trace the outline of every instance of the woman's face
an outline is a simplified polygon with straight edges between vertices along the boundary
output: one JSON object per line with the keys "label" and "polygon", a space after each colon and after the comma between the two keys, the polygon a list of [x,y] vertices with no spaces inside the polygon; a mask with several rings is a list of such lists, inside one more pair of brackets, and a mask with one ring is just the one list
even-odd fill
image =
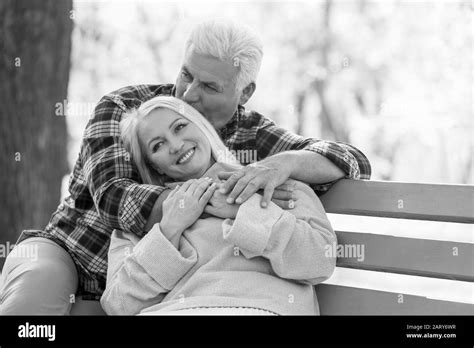
{"label": "woman's face", "polygon": [[161,174],[165,174],[170,177],[178,181],[185,181],[189,179],[202,177],[209,167],[211,159],[211,150],[209,141],[207,138],[195,124],[177,113],[171,110],[163,108],[159,108],[150,112],[140,123],[138,129],[138,135],[147,157],[153,168]]}

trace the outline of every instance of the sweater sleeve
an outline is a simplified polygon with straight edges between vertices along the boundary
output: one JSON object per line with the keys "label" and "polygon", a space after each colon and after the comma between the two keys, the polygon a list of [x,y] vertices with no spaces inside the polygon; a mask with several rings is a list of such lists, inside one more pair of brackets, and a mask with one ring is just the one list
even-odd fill
{"label": "sweater sleeve", "polygon": [[106,288],[101,298],[101,304],[107,314],[117,314],[128,315],[137,314],[144,309],[161,302],[165,296],[176,284],[197,262],[197,253],[185,238],[181,238],[179,250],[175,248],[161,232],[159,224],[155,225],[140,241],[135,235],[115,230],[112,236],[108,256],[108,267]]}
{"label": "sweater sleeve", "polygon": [[292,210],[283,210],[272,202],[265,208],[260,208],[260,196],[256,194],[241,205],[235,220],[227,219],[223,221],[223,235],[225,239],[238,247],[246,258],[251,258],[261,256],[266,258],[270,261],[273,271],[280,277],[315,285],[329,278],[335,269],[336,258],[328,250],[336,241],[336,235],[332,228],[321,203],[316,195],[307,185],[299,184],[299,190],[295,191],[297,195],[296,207]]}

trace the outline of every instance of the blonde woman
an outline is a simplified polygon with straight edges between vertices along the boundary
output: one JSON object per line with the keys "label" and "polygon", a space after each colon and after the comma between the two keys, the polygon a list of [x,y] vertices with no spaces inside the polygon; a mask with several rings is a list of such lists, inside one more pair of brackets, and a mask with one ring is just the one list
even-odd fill
{"label": "blonde woman", "polygon": [[[310,315],[319,314],[319,307],[313,286],[329,278],[335,267],[335,258],[326,255],[326,248],[336,242],[336,237],[318,197],[308,185],[295,181],[295,193],[299,204],[292,210],[284,210],[272,202],[267,208],[261,208],[257,193],[241,205],[226,204],[226,195],[219,193],[217,174],[223,168],[240,168],[237,160],[226,148],[212,126],[201,114],[181,100],[173,97],[156,97],[142,104],[138,109],[131,112],[121,123],[122,139],[146,184],[170,185],[179,182],[163,203],[163,218],[141,240],[134,234],[114,230],[108,255],[108,267],[106,289],[101,298],[102,307],[109,314],[246,314]],[[230,218],[204,217],[203,213],[214,205],[224,206]]]}

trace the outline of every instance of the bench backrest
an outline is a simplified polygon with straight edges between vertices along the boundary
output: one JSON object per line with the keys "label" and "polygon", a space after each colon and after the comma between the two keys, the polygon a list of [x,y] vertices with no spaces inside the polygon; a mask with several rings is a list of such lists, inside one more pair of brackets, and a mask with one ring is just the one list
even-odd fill
{"label": "bench backrest", "polygon": [[[327,213],[451,222],[474,225],[474,186],[461,185],[417,184],[411,183],[341,180],[328,192],[320,197]],[[354,225],[354,231],[336,231],[339,244],[348,248],[358,245],[363,245],[364,255],[363,262],[353,257],[340,257],[337,261],[337,267],[410,275],[474,283],[474,244],[470,243],[443,241],[417,238],[415,230],[412,238],[363,233]],[[374,290],[333,284],[328,282],[316,286],[320,307],[321,315],[340,315],[389,314],[412,315],[474,314],[474,293],[471,303],[444,301],[396,292]],[[469,232],[474,234],[474,228]]]}

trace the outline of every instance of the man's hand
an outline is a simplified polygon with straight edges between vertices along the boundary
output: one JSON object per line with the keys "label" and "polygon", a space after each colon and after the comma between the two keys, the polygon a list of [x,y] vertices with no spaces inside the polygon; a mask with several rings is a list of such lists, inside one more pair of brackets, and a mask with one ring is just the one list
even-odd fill
{"label": "man's hand", "polygon": [[[204,210],[204,213],[221,218],[228,218],[235,219],[237,215],[240,206],[237,204],[231,204],[227,202],[228,194],[224,194],[217,189],[214,192],[212,196]],[[283,209],[293,209],[295,205],[296,196],[293,194],[296,182],[289,178],[284,184],[275,188],[271,201]],[[219,188],[223,186],[223,182],[216,185]],[[259,189],[258,194],[263,194],[263,191]]]}
{"label": "man's hand", "polygon": [[[235,219],[238,213],[239,205],[235,204],[231,204],[227,202],[228,195],[222,193],[217,190],[215,190],[207,205],[204,210],[204,212],[220,218],[228,218]],[[221,183],[217,186],[222,185]]]}
{"label": "man's hand", "polygon": [[220,192],[224,194],[230,192],[227,202],[230,204],[235,203],[240,204],[246,201],[252,195],[263,188],[263,197],[261,201],[261,206],[266,207],[271,199],[276,188],[285,183],[292,173],[292,163],[289,161],[282,161],[282,156],[273,156],[249,165],[233,173],[226,172],[222,172],[218,174],[219,179],[228,179],[221,188]]}

